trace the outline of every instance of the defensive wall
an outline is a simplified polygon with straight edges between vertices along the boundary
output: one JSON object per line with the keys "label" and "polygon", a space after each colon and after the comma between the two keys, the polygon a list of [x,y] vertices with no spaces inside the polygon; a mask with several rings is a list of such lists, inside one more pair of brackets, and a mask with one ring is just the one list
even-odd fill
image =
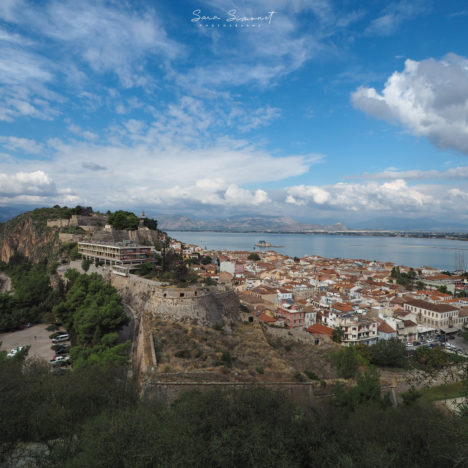
{"label": "defensive wall", "polygon": [[237,296],[233,290],[226,285],[210,286],[197,285],[184,288],[180,288],[169,286],[133,275],[127,277],[110,274],[110,281],[123,297],[124,302],[147,317],[156,317],[181,322],[193,322],[203,326],[212,326],[240,320],[239,309],[239,302]]}

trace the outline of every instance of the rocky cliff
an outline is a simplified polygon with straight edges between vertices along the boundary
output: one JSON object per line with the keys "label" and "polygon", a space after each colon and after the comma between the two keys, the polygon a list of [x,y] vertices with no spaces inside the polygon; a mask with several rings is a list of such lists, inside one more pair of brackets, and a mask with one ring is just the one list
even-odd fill
{"label": "rocky cliff", "polygon": [[29,213],[25,213],[16,217],[5,223],[0,224],[0,260],[6,262],[17,253],[26,257],[31,261],[35,263],[49,258],[59,245],[58,233],[58,229],[48,228],[43,219],[37,219]]}

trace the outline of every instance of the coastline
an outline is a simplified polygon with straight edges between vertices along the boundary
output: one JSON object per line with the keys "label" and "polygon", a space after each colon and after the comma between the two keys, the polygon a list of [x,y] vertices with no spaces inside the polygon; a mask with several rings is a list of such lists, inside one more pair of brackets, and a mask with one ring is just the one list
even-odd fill
{"label": "coastline", "polygon": [[168,232],[194,232],[192,233],[203,232],[221,233],[232,234],[267,234],[290,235],[319,235],[342,236],[353,236],[358,237],[362,236],[385,237],[394,237],[430,239],[442,239],[453,240],[468,241],[468,232],[460,233],[454,233],[440,232],[442,233],[423,231],[419,232],[401,231],[355,231],[351,230],[347,231],[287,231],[265,230],[236,230],[214,229],[168,229],[165,227],[161,227],[162,230]]}

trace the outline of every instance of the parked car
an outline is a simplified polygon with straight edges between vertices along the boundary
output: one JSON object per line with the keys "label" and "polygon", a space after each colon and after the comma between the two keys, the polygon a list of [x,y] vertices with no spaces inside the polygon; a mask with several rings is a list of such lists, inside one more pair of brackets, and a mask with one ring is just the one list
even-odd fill
{"label": "parked car", "polygon": [[51,364],[54,367],[59,367],[66,366],[70,365],[70,361],[68,360],[59,360],[57,361],[52,361]]}
{"label": "parked car", "polygon": [[12,357],[16,355],[19,352],[24,349],[24,346],[20,346],[18,347],[12,348],[8,354],[7,353],[7,357]]}
{"label": "parked car", "polygon": [[67,356],[59,355],[55,355],[51,360],[51,362],[64,361],[69,361],[70,358]]}
{"label": "parked car", "polygon": [[455,339],[455,335],[448,335],[448,339],[453,340]]}
{"label": "parked car", "polygon": [[54,343],[58,343],[69,340],[69,335],[67,334],[63,334],[58,336],[57,337],[52,339],[53,344]]}

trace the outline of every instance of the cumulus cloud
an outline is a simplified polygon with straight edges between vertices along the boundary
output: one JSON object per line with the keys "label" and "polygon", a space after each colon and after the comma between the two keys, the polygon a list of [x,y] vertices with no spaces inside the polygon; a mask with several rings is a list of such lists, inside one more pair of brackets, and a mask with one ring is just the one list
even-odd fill
{"label": "cumulus cloud", "polygon": [[34,172],[19,172],[10,175],[4,173],[0,173],[0,195],[4,197],[16,197],[20,195],[33,196],[50,196],[57,193],[55,184],[45,172],[39,170]]}
{"label": "cumulus cloud", "polygon": [[373,182],[366,184],[358,184],[342,183],[321,187],[301,185],[287,188],[285,202],[291,204],[299,206],[320,206],[324,208],[330,208],[356,212],[361,210],[366,211],[389,212],[399,211],[406,212],[413,210],[419,210],[424,211],[439,205],[440,201],[431,195],[430,190],[411,187],[402,179],[380,184]]}
{"label": "cumulus cloud", "polygon": [[373,88],[360,87],[352,95],[353,105],[364,112],[377,118],[399,122],[412,133],[417,136],[423,136],[429,139],[433,144],[442,149],[454,149],[468,156],[468,59],[455,54],[448,54],[441,60],[429,59],[421,61],[406,60],[404,72],[394,72],[385,84],[384,90],[380,93]]}

